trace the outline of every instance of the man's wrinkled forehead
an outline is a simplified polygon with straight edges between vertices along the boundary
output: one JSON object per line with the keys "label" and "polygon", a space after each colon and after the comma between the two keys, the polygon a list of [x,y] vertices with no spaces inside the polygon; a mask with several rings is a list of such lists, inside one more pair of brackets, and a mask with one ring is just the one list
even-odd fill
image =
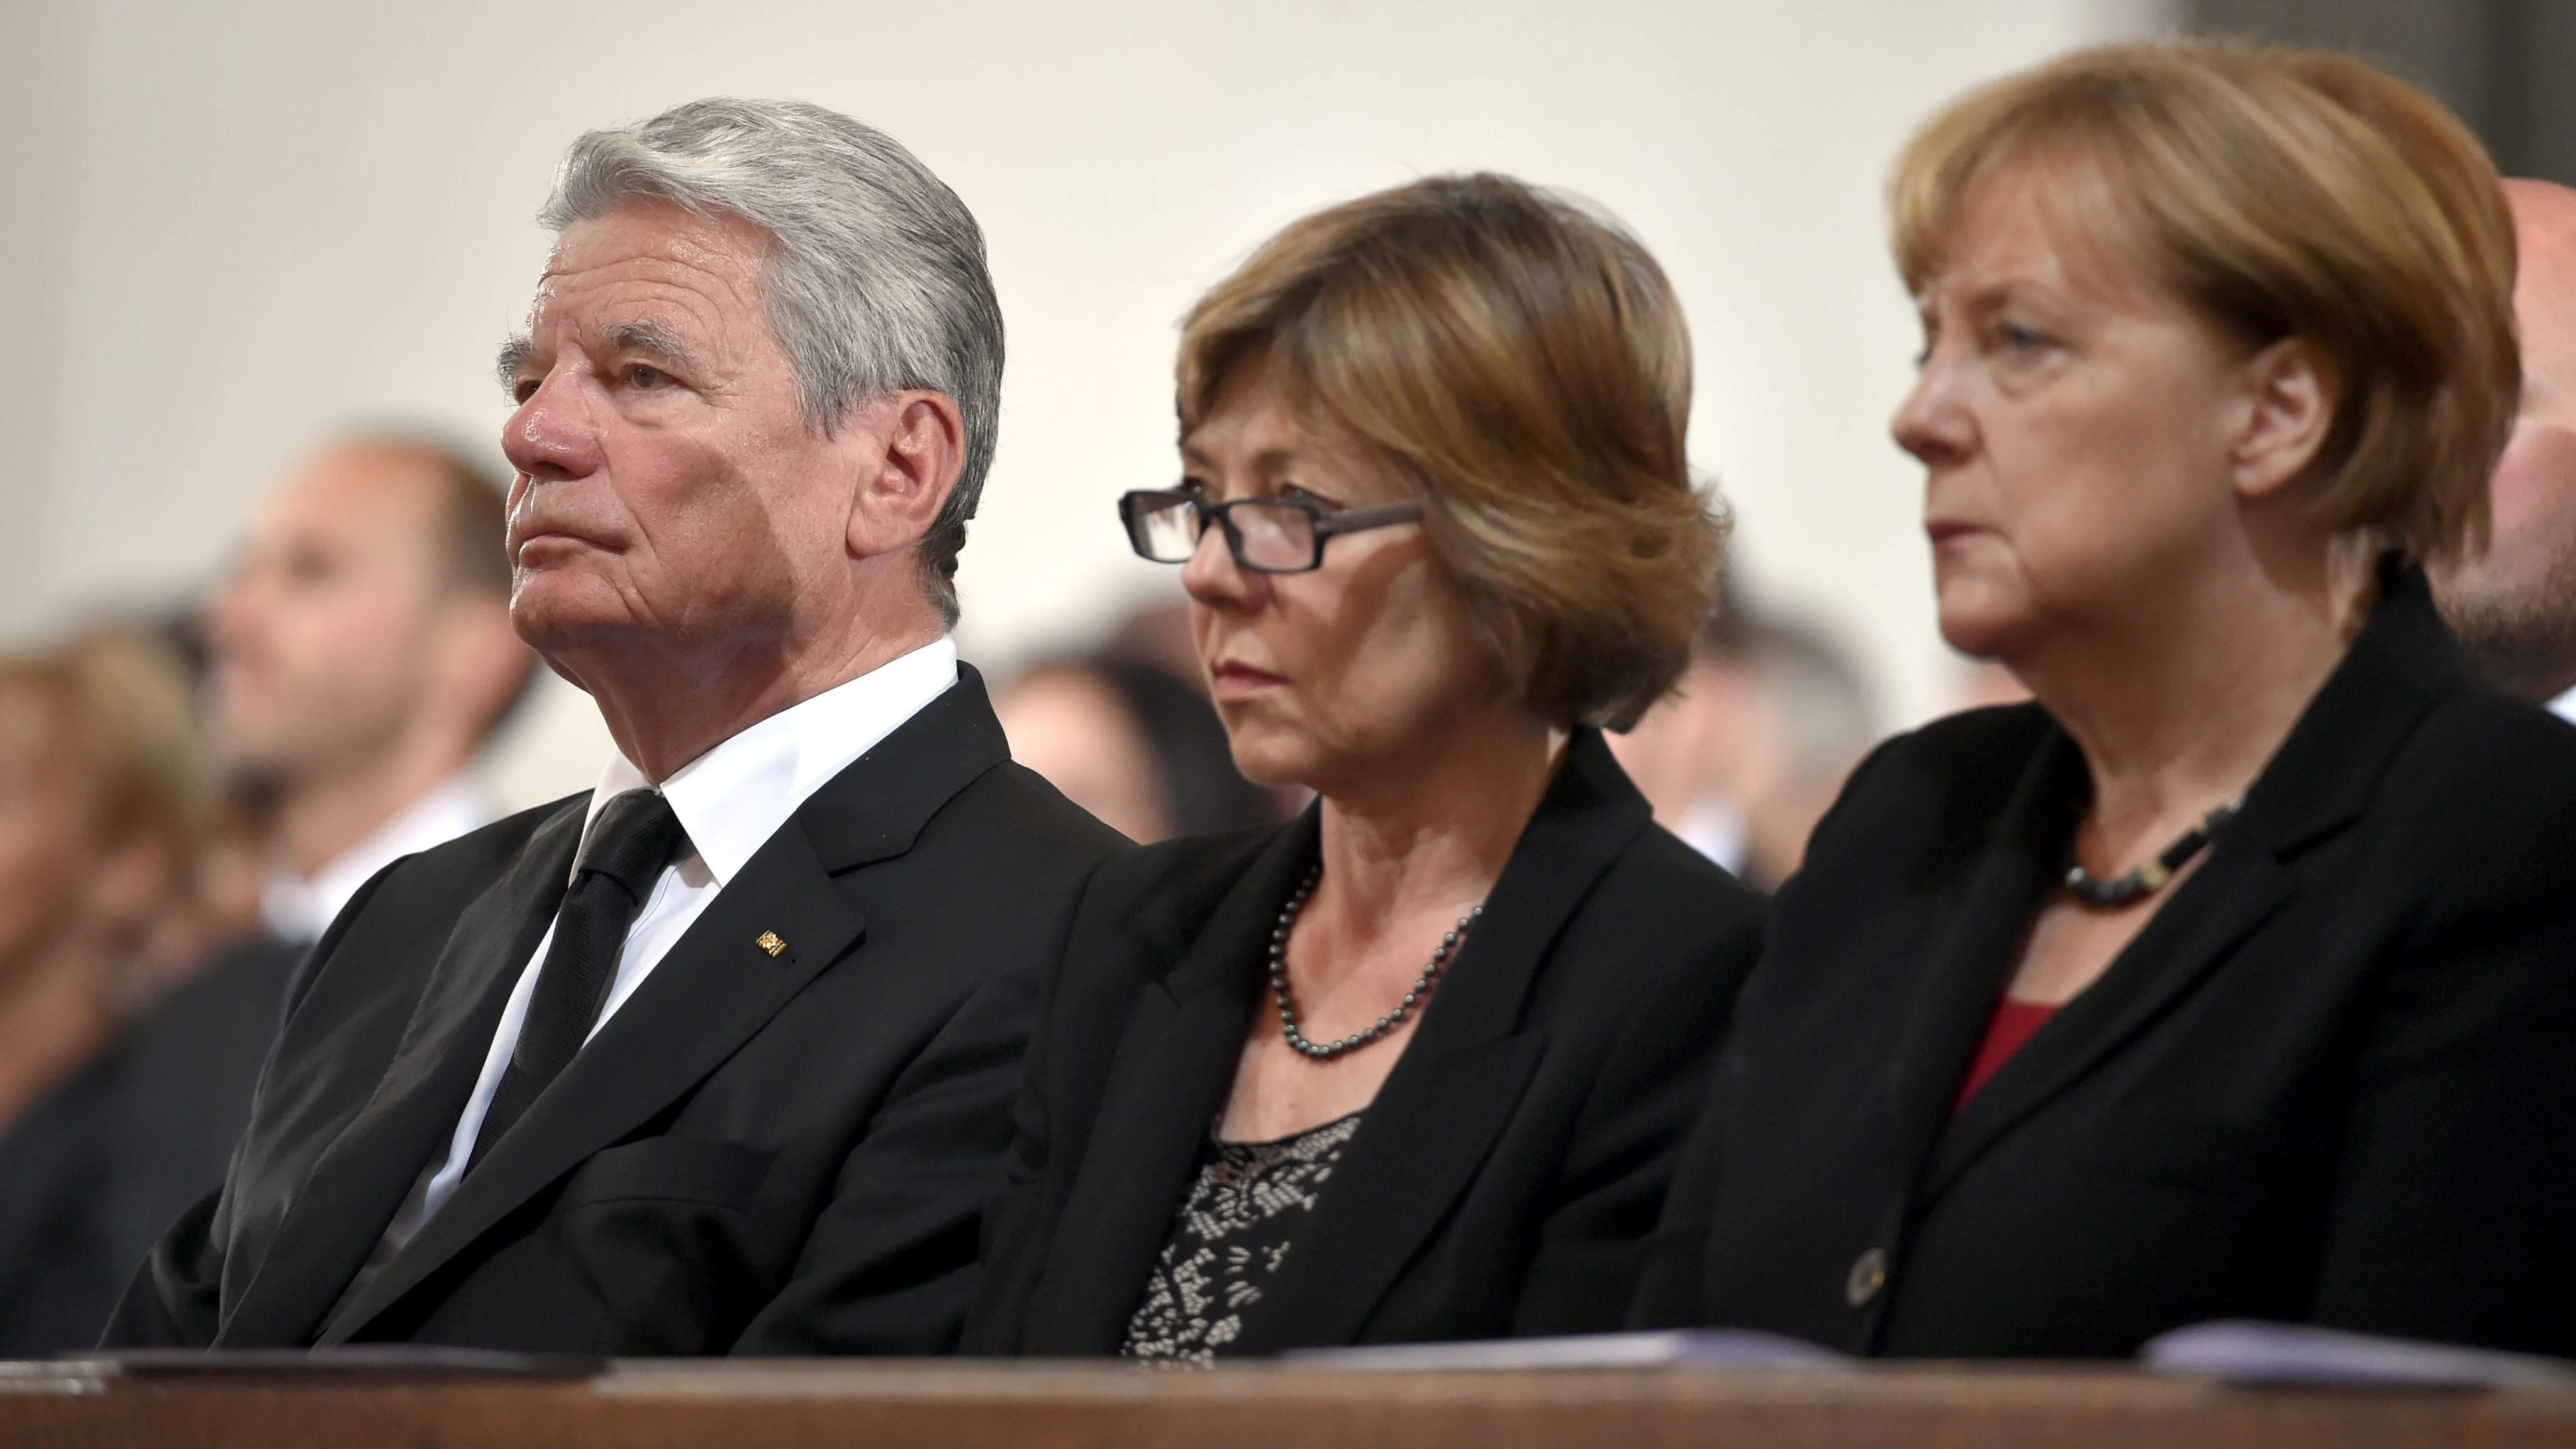
{"label": "man's wrinkled forehead", "polygon": [[767,232],[735,216],[696,213],[668,202],[624,204],[597,218],[568,227],[549,256],[530,303],[529,329],[541,334],[550,323],[568,320],[586,331],[621,321],[656,321],[664,330],[691,323],[711,331],[761,316],[763,282],[769,247]]}

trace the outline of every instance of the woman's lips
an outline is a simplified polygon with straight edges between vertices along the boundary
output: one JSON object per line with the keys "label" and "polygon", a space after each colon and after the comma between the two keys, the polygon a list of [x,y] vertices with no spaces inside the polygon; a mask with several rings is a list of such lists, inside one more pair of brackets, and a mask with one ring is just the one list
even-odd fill
{"label": "woman's lips", "polygon": [[1211,667],[1211,691],[1215,700],[1220,703],[1244,699],[1287,682],[1285,677],[1239,663],[1225,662]]}

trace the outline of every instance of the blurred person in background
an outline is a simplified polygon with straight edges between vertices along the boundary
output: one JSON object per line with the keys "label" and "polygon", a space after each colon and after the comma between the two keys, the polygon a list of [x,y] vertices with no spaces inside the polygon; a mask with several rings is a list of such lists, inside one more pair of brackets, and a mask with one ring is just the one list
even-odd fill
{"label": "blurred person in background", "polygon": [[1668,689],[1708,608],[1722,526],[1685,462],[1691,354],[1680,310],[1657,263],[1614,222],[1506,177],[1435,177],[1297,221],[1192,309],[1180,355],[1181,486],[1126,495],[1120,509],[1139,555],[1183,567],[1199,658],[1240,766],[1254,781],[1314,788],[1320,800],[1287,825],[1152,846],[1108,862],[1085,893],[1031,1058],[1006,1190],[986,1213],[986,1280],[969,1321],[967,1352],[1199,1362],[1301,1346],[1574,1332],[1615,1327],[1739,983],[1761,944],[1760,898],[1665,832],[1601,741]]}
{"label": "blurred person in background", "polygon": [[2576,732],[2476,677],[2434,609],[2423,566],[2472,548],[2516,403],[2512,218],[2479,144],[2432,100],[2348,57],[2203,44],[2144,44],[2085,52],[1972,92],[1917,133],[1892,180],[1894,250],[1926,330],[1919,380],[1894,417],[1895,439],[1927,466],[1925,510],[1944,638],[2013,668],[2036,702],[1953,715],[1886,744],[1859,768],[1775,904],[1770,950],[1746,988],[1711,1103],[1676,1179],[1634,1322],[1754,1327],[1874,1356],[2128,1358],[2157,1333],[2213,1318],[2274,1320],[2558,1354],[2576,1351],[2576,852]]}
{"label": "blurred person in background", "polygon": [[1627,733],[1607,737],[1613,752],[1655,808],[1657,821],[1715,862],[1763,890],[1777,889],[1800,865],[1808,836],[1878,732],[1877,718],[1867,687],[1846,653],[1821,631],[1779,619],[1759,617],[1728,622],[1716,617],[1703,632],[1681,682]]}
{"label": "blurred person in background", "polygon": [[[186,1106],[173,1123],[134,1110],[132,1044],[119,1038],[146,993],[176,973],[162,953],[190,949],[198,874],[214,806],[184,671],[164,651],[138,638],[103,634],[53,652],[0,660],[0,1357],[31,1357],[92,1344],[153,1230],[137,1242],[123,1200],[138,1188],[128,1174],[170,1170],[173,1154],[201,1167],[211,1153],[192,1139]],[[213,1146],[215,1179],[228,1141]],[[274,1024],[276,997],[264,1002],[265,1021]]]}
{"label": "blurred person in background", "polygon": [[[489,821],[493,810],[464,772],[532,680],[534,657],[510,630],[501,487],[455,451],[393,437],[366,437],[328,449],[280,488],[260,514],[238,564],[199,618],[227,792],[202,873],[205,922],[158,954],[170,994],[127,1026],[113,1056],[122,1148],[115,1172],[79,1200],[120,1287],[182,1211],[220,1187],[299,962],[353,893],[392,860],[431,848]],[[255,881],[258,928],[247,929],[229,900],[237,873]],[[96,1341],[117,1295],[81,1308],[81,1347]]]}
{"label": "blurred person in background", "polygon": [[1880,733],[1877,709],[1857,666],[1839,644],[1820,630],[1781,619],[1756,620],[1746,632],[1742,658],[1758,708],[1755,741],[1739,780],[1746,837],[1746,865],[1740,873],[1759,888],[1775,890],[1801,867],[1809,836]]}
{"label": "blurred person in background", "polygon": [[2515,427],[2491,480],[2492,533],[2487,550],[2436,570],[2432,578],[2443,613],[2475,661],[2507,689],[2549,703],[2561,717],[2576,721],[2576,191],[2547,181],[2511,180],[2504,184],[2516,225],[2518,265],[2514,296],[2520,333],[2523,385]]}
{"label": "blurred person in background", "polygon": [[1014,760],[1040,773],[1078,805],[1141,844],[1181,835],[1223,834],[1284,818],[1273,793],[1246,780],[1235,766],[1222,723],[1203,692],[1156,666],[1102,656],[1041,662],[1023,670],[995,695],[994,706],[1008,736]]}
{"label": "blurred person in background", "polygon": [[262,837],[261,915],[275,938],[300,948],[319,938],[359,886],[393,861],[489,824],[495,809],[466,771],[532,679],[535,658],[511,630],[503,491],[499,481],[453,450],[393,437],[363,437],[330,448],[289,479],[265,506],[233,571],[204,613],[217,721],[228,767],[253,804]]}
{"label": "blurred person in background", "polygon": [[1151,602],[1132,609],[1125,615],[1098,652],[1101,657],[1120,662],[1150,665],[1187,684],[1205,700],[1209,691],[1197,650],[1187,602]]}

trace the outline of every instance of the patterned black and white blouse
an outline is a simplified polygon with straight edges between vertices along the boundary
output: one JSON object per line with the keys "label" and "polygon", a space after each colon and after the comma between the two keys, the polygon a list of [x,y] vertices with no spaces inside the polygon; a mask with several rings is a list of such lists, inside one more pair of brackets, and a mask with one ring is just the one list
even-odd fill
{"label": "patterned black and white blouse", "polygon": [[1259,1303],[1268,1280],[1277,1273],[1344,1149],[1358,1129],[1363,1114],[1354,1113],[1290,1138],[1258,1143],[1228,1142],[1211,1134],[1207,1156],[1148,1279],[1120,1351],[1124,1358],[1206,1365],[1241,1336],[1247,1313]]}

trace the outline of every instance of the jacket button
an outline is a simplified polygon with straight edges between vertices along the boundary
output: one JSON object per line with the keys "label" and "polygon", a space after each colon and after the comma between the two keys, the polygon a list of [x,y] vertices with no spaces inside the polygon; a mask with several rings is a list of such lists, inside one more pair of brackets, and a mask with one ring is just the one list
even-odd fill
{"label": "jacket button", "polygon": [[1855,1308],[1863,1307],[1881,1291],[1887,1279],[1889,1260],[1887,1253],[1882,1248],[1872,1247],[1860,1255],[1849,1270],[1845,1285],[1845,1295],[1848,1303]]}

